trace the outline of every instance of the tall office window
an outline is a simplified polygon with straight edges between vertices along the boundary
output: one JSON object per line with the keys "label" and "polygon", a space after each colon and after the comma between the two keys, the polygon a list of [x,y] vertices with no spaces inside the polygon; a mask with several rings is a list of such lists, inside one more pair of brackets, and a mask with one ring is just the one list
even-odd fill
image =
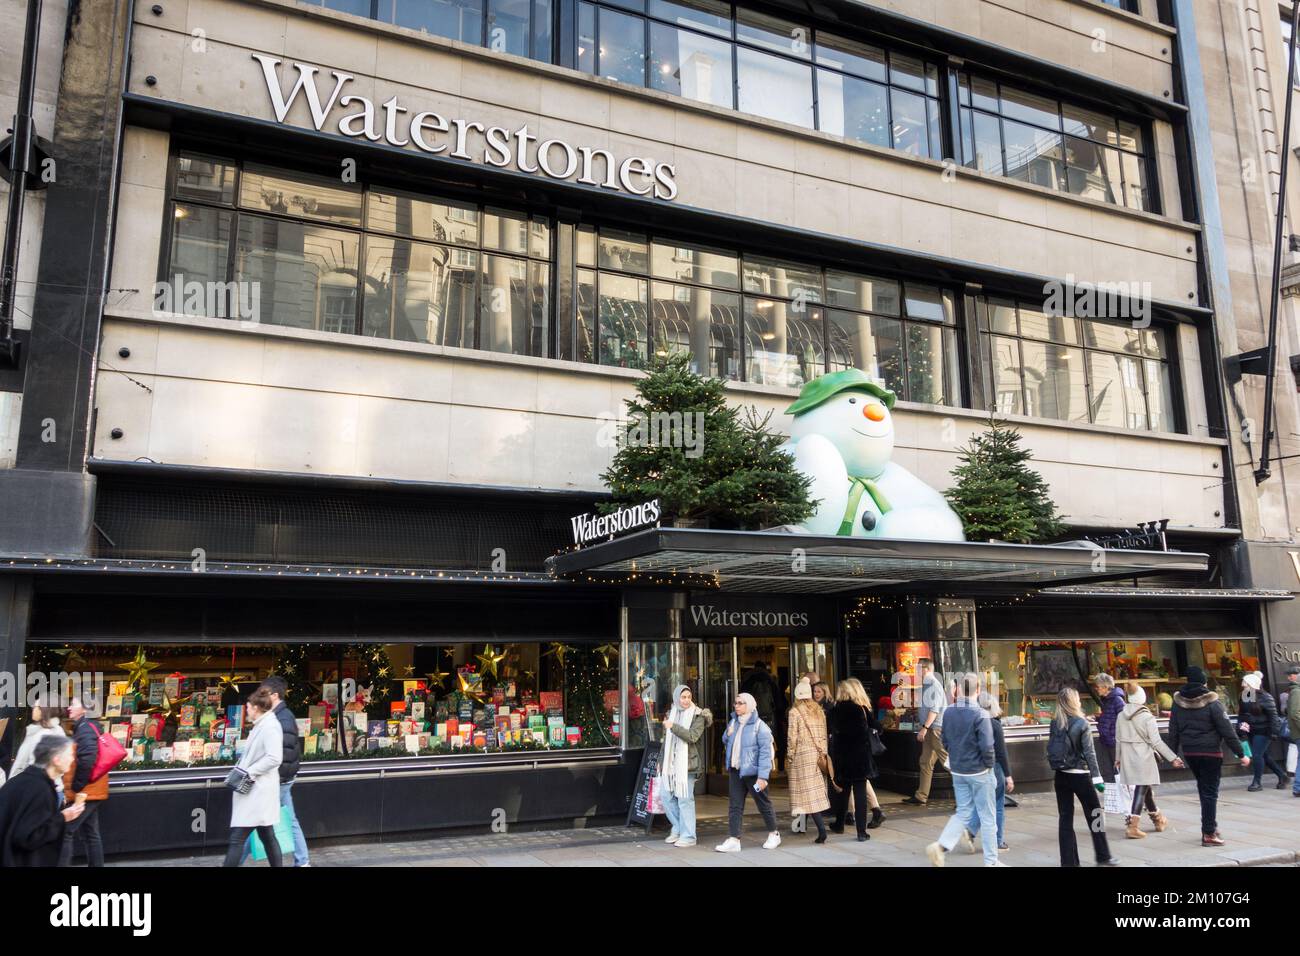
{"label": "tall office window", "polygon": [[718,0],[585,0],[579,3],[576,63],[582,71],[700,101],[931,158],[942,156],[939,68],[932,62],[816,30],[806,23],[746,10]]}
{"label": "tall office window", "polygon": [[1175,432],[1176,428],[1170,353],[1166,331],[1158,328],[1138,329],[1128,325],[1047,314],[1027,303],[988,297],[980,343],[997,412],[1139,430]]}
{"label": "tall office window", "polygon": [[1152,209],[1147,167],[1149,150],[1147,133],[1141,125],[1110,114],[1080,107],[1040,95],[972,73],[964,73],[959,82],[962,158],[965,165],[992,174],[1017,179],[1047,188],[1142,210]]}
{"label": "tall office window", "polygon": [[[165,278],[216,285],[234,281],[233,293],[258,306],[256,321],[275,325],[543,357],[550,356],[550,221],[513,211],[374,186],[351,186],[293,171],[184,152],[176,156],[169,215],[171,226]],[[224,317],[242,317],[231,288],[221,288],[200,307],[201,313]]]}
{"label": "tall office window", "polygon": [[307,3],[491,49],[552,63],[552,0],[301,0]]}

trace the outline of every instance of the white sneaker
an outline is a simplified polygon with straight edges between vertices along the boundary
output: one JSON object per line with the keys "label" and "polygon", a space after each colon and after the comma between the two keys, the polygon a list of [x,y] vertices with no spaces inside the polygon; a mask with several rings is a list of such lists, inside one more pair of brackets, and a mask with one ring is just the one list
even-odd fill
{"label": "white sneaker", "polygon": [[681,848],[693,847],[697,845],[697,840],[693,838],[680,838],[675,844],[676,847]]}
{"label": "white sneaker", "polygon": [[741,851],[741,844],[738,838],[730,837],[726,840],[715,847],[716,852],[731,853]]}
{"label": "white sneaker", "polygon": [[1003,862],[999,860],[991,863],[985,863],[986,867],[1008,867],[1008,865]]}
{"label": "white sneaker", "polygon": [[769,835],[762,848],[768,850],[777,848],[782,842],[781,837],[779,832],[773,830]]}
{"label": "white sneaker", "polygon": [[675,844],[681,839],[678,833],[672,832],[665,838],[664,842],[668,844]]}
{"label": "white sneaker", "polygon": [[928,845],[925,852],[930,863],[936,867],[945,867],[945,851],[941,844],[936,841]]}
{"label": "white sneaker", "polygon": [[977,851],[974,835],[964,829],[961,838],[966,852],[974,855]]}

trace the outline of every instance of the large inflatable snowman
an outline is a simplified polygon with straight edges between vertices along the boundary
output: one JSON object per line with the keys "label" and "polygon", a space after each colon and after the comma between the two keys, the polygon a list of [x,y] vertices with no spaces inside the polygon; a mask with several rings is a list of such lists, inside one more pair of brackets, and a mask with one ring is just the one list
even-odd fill
{"label": "large inflatable snowman", "polygon": [[923,540],[965,541],[961,520],[940,494],[893,460],[895,393],[873,382],[861,370],[851,369],[821,376],[805,385],[797,401],[786,411],[794,417],[791,440],[782,447],[794,457],[796,468],[811,479],[810,498],[820,501],[816,512],[800,527],[815,534]]}

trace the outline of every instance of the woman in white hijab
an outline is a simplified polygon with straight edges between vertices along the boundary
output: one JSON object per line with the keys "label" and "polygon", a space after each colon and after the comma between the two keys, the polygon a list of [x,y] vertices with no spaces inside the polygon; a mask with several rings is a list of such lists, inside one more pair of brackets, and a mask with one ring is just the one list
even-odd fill
{"label": "woman in white hijab", "polygon": [[662,795],[665,812],[670,821],[671,831],[665,842],[681,847],[696,846],[695,781],[703,769],[703,737],[712,720],[712,713],[695,705],[690,687],[680,684],[675,690],[671,711],[663,722],[665,732],[656,786]]}
{"label": "woman in white hijab", "polygon": [[740,836],[746,797],[752,794],[768,830],[768,837],[762,848],[775,849],[781,842],[774,809],[767,788],[773,761],[773,731],[758,717],[756,699],[749,693],[739,693],[735,699],[735,713],[722,740],[729,779],[729,838],[714,848],[720,852],[737,852],[741,851]]}

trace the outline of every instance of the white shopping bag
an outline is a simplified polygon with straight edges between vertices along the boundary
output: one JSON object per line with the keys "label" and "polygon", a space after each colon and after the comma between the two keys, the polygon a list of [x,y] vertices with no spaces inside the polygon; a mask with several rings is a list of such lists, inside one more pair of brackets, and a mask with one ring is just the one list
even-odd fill
{"label": "white shopping bag", "polygon": [[652,814],[665,814],[662,796],[662,778],[656,776],[650,779],[648,806],[648,812]]}
{"label": "white shopping bag", "polygon": [[1104,813],[1128,816],[1131,810],[1133,797],[1133,787],[1124,784],[1118,777],[1115,783],[1105,783],[1104,806]]}
{"label": "white shopping bag", "polygon": [[1286,761],[1286,769],[1288,773],[1295,774],[1297,767],[1298,749],[1296,743],[1291,743],[1288,747]]}

